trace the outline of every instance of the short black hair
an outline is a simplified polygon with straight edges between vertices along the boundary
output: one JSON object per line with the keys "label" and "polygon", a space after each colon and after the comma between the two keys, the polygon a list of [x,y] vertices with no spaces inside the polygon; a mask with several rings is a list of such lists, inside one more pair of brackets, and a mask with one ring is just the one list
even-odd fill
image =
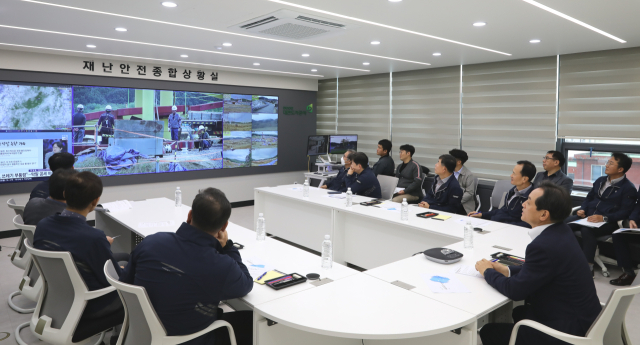
{"label": "short black hair", "polygon": [[357,152],[356,151],[352,149],[349,149],[346,151],[347,155],[346,157],[351,161],[353,161],[354,156]]}
{"label": "short black hair", "polygon": [[529,161],[525,160],[517,161],[517,165],[523,165],[521,172],[521,176],[528,177],[528,182],[531,182],[534,178],[536,174],[537,170],[534,164]]}
{"label": "short black hair", "polygon": [[354,154],[352,162],[357,165],[361,165],[364,168],[368,167],[368,161],[369,163],[368,157],[365,153],[361,152],[358,152]]}
{"label": "short black hair", "polygon": [[415,151],[415,147],[411,145],[407,144],[403,144],[405,145],[400,146],[400,150],[403,151],[409,152],[411,157],[414,155]]}
{"label": "short black hair", "polygon": [[198,192],[192,204],[192,225],[201,230],[210,233],[217,233],[229,220],[231,213],[231,205],[223,192],[215,188],[210,187]]}
{"label": "short black hair", "polygon": [[72,175],[74,176],[69,177],[65,185],[64,194],[67,204],[70,208],[78,210],[84,210],[90,205],[92,201],[102,196],[103,186],[101,179],[96,175],[91,172],[86,171]]}
{"label": "short black hair", "polygon": [[71,177],[78,173],[73,169],[59,169],[54,171],[50,177],[48,182],[49,184],[49,194],[52,199],[59,200],[65,200],[65,187],[67,182]]}
{"label": "short black hair", "polygon": [[75,158],[73,154],[66,152],[59,152],[61,153],[56,153],[51,156],[48,161],[49,166],[51,171],[54,171],[58,169],[68,169],[72,168],[75,162]]}
{"label": "short black hair", "polygon": [[535,206],[538,211],[545,210],[549,212],[551,221],[554,223],[560,223],[570,216],[572,208],[572,200],[569,193],[563,188],[549,181],[543,181],[539,188],[543,190],[543,195],[539,197],[535,200]]}
{"label": "short black hair", "polygon": [[554,160],[558,160],[559,162],[559,166],[562,167],[563,167],[566,161],[565,156],[561,152],[553,150],[549,151],[548,150],[547,154],[551,154]]}
{"label": "short black hair", "polygon": [[456,163],[456,158],[452,155],[448,154],[444,154],[439,157],[440,163],[446,168],[449,173],[453,173],[455,171]]}
{"label": "short black hair", "polygon": [[382,149],[387,151],[387,153],[390,153],[392,148],[392,143],[390,140],[386,139],[383,139],[379,141],[378,144],[382,146]]}
{"label": "short black hair", "polygon": [[451,155],[456,159],[461,161],[462,165],[464,165],[468,159],[469,158],[467,153],[463,150],[455,148],[449,151],[449,155]]}
{"label": "short black hair", "polygon": [[633,162],[631,158],[627,155],[623,153],[619,152],[613,152],[611,156],[612,157],[617,161],[618,167],[624,168],[623,169],[623,173],[626,173],[631,167]]}
{"label": "short black hair", "polygon": [[52,146],[54,145],[60,147],[58,148],[63,149],[65,148],[63,143],[61,141],[57,141],[53,143]]}

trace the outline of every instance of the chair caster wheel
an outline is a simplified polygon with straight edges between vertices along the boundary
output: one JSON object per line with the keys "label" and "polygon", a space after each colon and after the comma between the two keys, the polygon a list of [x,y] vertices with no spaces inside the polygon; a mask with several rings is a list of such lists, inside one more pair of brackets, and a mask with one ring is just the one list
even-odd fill
{"label": "chair caster wheel", "polygon": [[604,272],[602,273],[604,277],[610,277],[610,273],[607,271],[608,272]]}

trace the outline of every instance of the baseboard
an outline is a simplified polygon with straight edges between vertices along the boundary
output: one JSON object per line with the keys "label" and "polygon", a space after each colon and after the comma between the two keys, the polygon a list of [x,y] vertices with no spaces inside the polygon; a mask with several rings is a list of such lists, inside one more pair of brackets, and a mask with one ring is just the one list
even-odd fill
{"label": "baseboard", "polygon": [[21,230],[17,229],[14,230],[0,231],[0,239],[15,237],[20,236],[21,234]]}
{"label": "baseboard", "polygon": [[230,207],[235,208],[250,206],[254,206],[254,200],[246,200],[248,201],[232,202]]}

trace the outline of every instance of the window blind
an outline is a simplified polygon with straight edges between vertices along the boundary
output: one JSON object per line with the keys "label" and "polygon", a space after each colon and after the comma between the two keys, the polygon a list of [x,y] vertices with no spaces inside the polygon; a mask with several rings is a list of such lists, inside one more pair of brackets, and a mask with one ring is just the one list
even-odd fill
{"label": "window blind", "polygon": [[392,73],[392,132],[393,146],[392,153],[395,163],[400,164],[398,151],[400,146],[404,144],[411,144],[417,149],[413,157],[420,164],[432,170],[440,155],[446,153],[453,148],[459,148],[460,112],[460,66]]}
{"label": "window blind", "polygon": [[640,132],[640,48],[623,49],[564,55],[560,56],[559,104],[558,136],[565,138],[592,138],[637,139]]}
{"label": "window blind", "polygon": [[468,154],[470,158],[466,164],[478,177],[493,179],[508,179],[513,167],[518,160],[530,160],[540,171],[542,158],[547,151],[555,148],[556,124],[556,95],[557,57],[549,57],[463,66],[462,77],[462,147]]}
{"label": "window blind", "polygon": [[337,116],[337,90],[338,86],[337,79],[318,80],[317,107],[317,128],[316,133],[319,135],[331,135],[336,134]]}
{"label": "window blind", "polygon": [[378,140],[389,138],[390,128],[390,77],[388,73],[375,75],[344,78],[339,79],[338,97],[339,101],[338,114],[338,134],[358,134],[358,151],[366,153],[371,163],[377,162],[378,158],[376,154]]}

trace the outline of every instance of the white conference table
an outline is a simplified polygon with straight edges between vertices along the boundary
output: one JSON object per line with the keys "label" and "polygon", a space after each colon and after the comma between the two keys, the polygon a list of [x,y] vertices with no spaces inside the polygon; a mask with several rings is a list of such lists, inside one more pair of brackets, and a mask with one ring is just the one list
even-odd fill
{"label": "white conference table", "polygon": [[[421,280],[419,273],[446,273],[451,267],[428,262],[422,254],[385,265],[360,273],[336,262],[330,270],[321,269],[319,256],[270,238],[260,242],[255,239],[255,232],[231,223],[228,228],[229,238],[245,246],[240,252],[244,260],[259,259],[286,273],[319,273],[323,279],[330,278],[331,282],[316,286],[310,281],[278,291],[255,283],[253,291],[240,300],[254,311],[254,345],[280,344],[360,344],[363,338],[367,343],[412,345],[423,344],[477,344],[478,318],[508,303],[508,299],[492,289],[482,279],[456,275],[472,292],[468,294],[433,294]],[[133,209],[111,212],[96,212],[96,226],[108,235],[137,235],[143,237],[162,231],[175,232],[186,218],[190,208],[186,205],[176,209],[171,199],[160,198],[132,202]],[[461,263],[470,264],[499,250],[492,247],[493,244],[512,246],[515,255],[524,255],[518,251],[526,246],[526,229],[510,226],[501,228],[487,223],[485,229],[494,229],[489,235],[475,235],[476,248],[470,251],[461,249],[461,242],[451,235],[453,243],[449,246],[465,253],[465,257]],[[420,222],[412,224],[411,220],[402,226],[429,233],[450,231],[439,222],[430,226],[432,230],[426,230]],[[322,197],[323,207],[339,207],[345,201]],[[390,284],[398,280],[416,287],[409,290]],[[277,231],[272,222],[267,227],[269,233]],[[359,211],[355,207],[351,210],[340,210],[346,214]],[[366,213],[358,216],[374,217],[379,215]],[[377,210],[383,216],[391,211]],[[372,208],[359,207],[370,213]],[[393,223],[392,218],[380,221]],[[387,243],[377,244],[379,250]],[[121,246],[126,247],[127,240],[123,240]]]}
{"label": "white conference table", "polygon": [[[327,190],[311,187],[309,198],[302,198],[302,185],[286,185],[284,186],[256,188],[254,195],[254,221],[260,212],[264,214],[267,225],[267,232],[284,239],[315,250],[319,250],[325,234],[330,234],[333,240],[334,252],[334,260],[341,263],[349,263],[368,269],[391,263],[408,257],[417,252],[434,247],[443,247],[462,241],[465,216],[436,211],[441,214],[451,215],[450,219],[443,221],[416,217],[417,213],[430,211],[413,205],[409,205],[409,221],[400,221],[400,204],[387,201],[377,207],[359,205],[360,202],[373,200],[367,197],[353,196],[353,207],[346,208],[344,199],[330,197]],[[481,228],[489,232],[510,227],[506,224],[488,221]],[[488,235],[476,234],[475,238]],[[395,207],[395,211],[388,210]],[[386,249],[380,251],[381,246]]]}

